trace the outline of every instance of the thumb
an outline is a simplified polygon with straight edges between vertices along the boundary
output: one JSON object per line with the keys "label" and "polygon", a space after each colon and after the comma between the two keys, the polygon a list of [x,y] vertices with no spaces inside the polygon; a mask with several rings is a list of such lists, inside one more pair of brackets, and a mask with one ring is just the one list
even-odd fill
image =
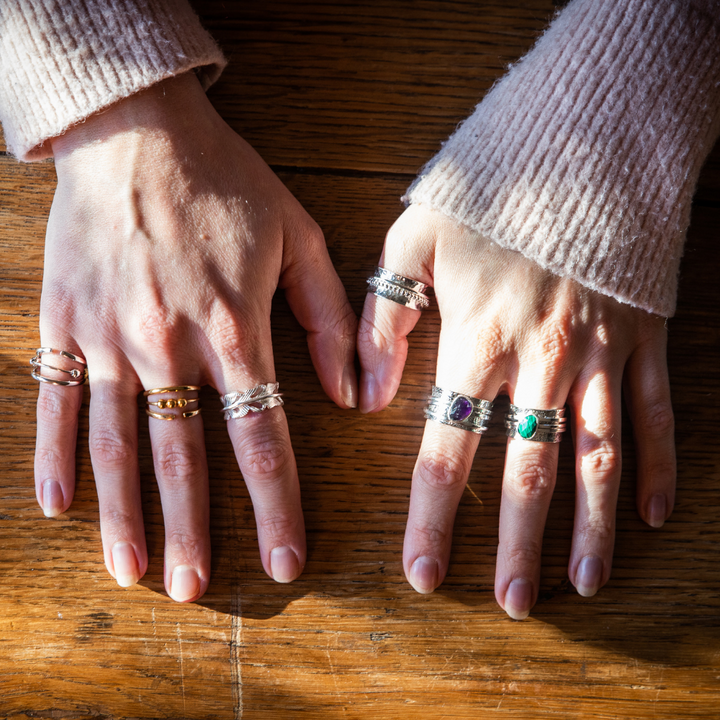
{"label": "thumb", "polygon": [[434,253],[434,236],[427,223],[422,222],[423,211],[417,206],[410,206],[388,232],[380,263],[385,272],[397,280],[390,285],[391,292],[368,292],[359,325],[358,340],[358,351],[362,372],[360,388],[360,411],[365,412],[376,412],[386,407],[395,395],[399,386],[408,351],[407,335],[412,331],[420,317],[421,311],[403,303],[402,296],[393,298],[392,285],[411,286],[413,281],[431,285],[432,279],[430,270]]}

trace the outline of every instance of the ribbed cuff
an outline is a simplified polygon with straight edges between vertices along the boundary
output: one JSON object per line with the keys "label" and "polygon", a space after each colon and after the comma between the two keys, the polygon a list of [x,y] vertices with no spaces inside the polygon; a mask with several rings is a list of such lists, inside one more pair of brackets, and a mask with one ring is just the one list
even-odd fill
{"label": "ribbed cuff", "polygon": [[720,3],[710,0],[574,0],[557,18],[529,54],[510,70],[423,170],[404,199],[437,209],[507,248],[518,251],[545,268],[626,303],[665,316],[674,314],[679,264],[689,220],[691,200],[702,163],[720,132]]}
{"label": "ribbed cuff", "polygon": [[21,160],[39,160],[51,156],[48,140],[61,134],[69,127],[113,103],[169,77],[194,69],[206,89],[219,77],[226,63],[220,50],[185,0],[3,0],[0,4],[0,116],[9,150]]}

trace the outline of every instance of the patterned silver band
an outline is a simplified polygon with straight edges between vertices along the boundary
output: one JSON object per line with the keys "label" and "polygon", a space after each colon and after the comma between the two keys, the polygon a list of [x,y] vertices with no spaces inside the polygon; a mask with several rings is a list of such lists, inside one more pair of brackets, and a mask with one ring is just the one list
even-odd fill
{"label": "patterned silver band", "polygon": [[538,442],[557,443],[561,441],[566,425],[565,408],[547,410],[524,408],[511,404],[510,410],[505,419],[506,433],[508,437]]}
{"label": "patterned silver band", "polygon": [[478,434],[485,432],[492,414],[492,402],[456,392],[444,390],[434,385],[424,412],[427,419]]}
{"label": "patterned silver band", "polygon": [[[84,384],[88,378],[88,373],[85,359],[69,352],[48,347],[37,348],[34,357],[29,361],[33,368],[30,375],[37,381],[54,385],[70,387]],[[42,357],[46,354],[53,355],[59,359],[63,358],[82,366],[79,368],[63,368],[43,362]],[[43,374],[49,371],[69,376],[71,379],[65,380],[49,377]]]}
{"label": "patterned silver band", "polygon": [[386,298],[411,309],[422,310],[430,306],[429,299],[424,293],[428,289],[428,285],[392,272],[381,267],[377,267],[373,276],[367,279],[368,291],[380,297]]}
{"label": "patterned silver band", "polygon": [[248,414],[262,412],[285,404],[278,390],[279,382],[260,384],[247,390],[231,392],[220,397],[223,405],[224,420],[243,418]]}

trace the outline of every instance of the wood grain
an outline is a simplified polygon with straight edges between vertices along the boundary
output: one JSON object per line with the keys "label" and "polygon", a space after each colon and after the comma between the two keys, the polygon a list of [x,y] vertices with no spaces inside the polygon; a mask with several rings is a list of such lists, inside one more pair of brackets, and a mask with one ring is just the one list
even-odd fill
{"label": "wood grain", "polygon": [[[87,403],[81,417],[76,501],[61,519],[47,520],[36,506],[32,478],[36,389],[26,362],[36,347],[44,229],[56,178],[51,162],[24,166],[0,155],[0,463],[0,718],[249,718],[583,718],[704,718],[720,716],[720,570],[718,566],[720,327],[717,269],[720,265],[720,153],[716,147],[702,174],[683,268],[678,314],[669,324],[669,362],[678,430],[679,485],[676,510],[662,531],[650,530],[635,513],[633,438],[626,421],[614,575],[596,598],[581,599],[566,578],[574,501],[572,444],[563,443],[558,483],[546,530],[540,602],[527,622],[510,621],[494,602],[493,585],[504,439],[497,424],[483,439],[457,517],[454,548],[447,580],[433,596],[418,596],[404,580],[400,561],[410,477],[422,431],[421,409],[434,372],[439,317],[434,309],[425,313],[410,339],[410,356],[398,396],[386,411],[370,417],[338,410],[324,397],[312,368],[303,334],[280,294],[276,299],[273,320],[275,352],[302,483],[310,555],[304,576],[288,587],[267,579],[259,562],[251,504],[219,413],[204,413],[211,477],[213,580],[201,602],[182,606],[169,601],[162,587],[163,529],[145,422],[140,423],[143,504],[150,557],[150,570],[138,586],[124,591],[105,573],[100,546],[97,504],[87,446]],[[551,2],[381,2],[196,3],[197,8],[232,60],[211,96],[227,121],[257,148],[325,231],[330,253],[357,312],[363,306],[365,274],[376,264],[386,230],[402,210],[398,199],[414,174],[501,73],[530,46],[554,10]],[[202,402],[211,409],[218,401],[208,388]]]}

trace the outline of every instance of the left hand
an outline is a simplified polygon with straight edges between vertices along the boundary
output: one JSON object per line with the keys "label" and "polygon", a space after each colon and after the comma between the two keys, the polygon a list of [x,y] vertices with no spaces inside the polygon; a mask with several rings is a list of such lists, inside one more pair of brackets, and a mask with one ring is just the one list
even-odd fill
{"label": "left hand", "polygon": [[[621,389],[624,376],[638,455],[637,509],[652,527],[661,527],[674,507],[675,457],[672,413],[666,361],[666,332],[664,319],[619,302],[545,270],[518,253],[506,250],[440,213],[415,204],[389,230],[380,264],[387,269],[433,286],[442,320],[436,379],[438,387],[488,400],[506,392],[516,406],[548,410],[568,405],[575,446],[577,496],[569,576],[581,595],[592,595],[609,580],[614,544],[616,503],[621,476]],[[558,445],[510,438],[507,449],[500,516],[495,592],[499,604],[515,619],[525,618],[538,598],[543,530],[556,478]],[[421,593],[431,592],[442,582],[448,567],[454,519],[480,436],[428,420],[413,477],[403,559],[407,579]],[[362,368],[359,408],[365,412],[381,410],[392,400],[399,386],[408,346],[406,338],[421,313],[368,293],[359,329],[358,347]]]}

